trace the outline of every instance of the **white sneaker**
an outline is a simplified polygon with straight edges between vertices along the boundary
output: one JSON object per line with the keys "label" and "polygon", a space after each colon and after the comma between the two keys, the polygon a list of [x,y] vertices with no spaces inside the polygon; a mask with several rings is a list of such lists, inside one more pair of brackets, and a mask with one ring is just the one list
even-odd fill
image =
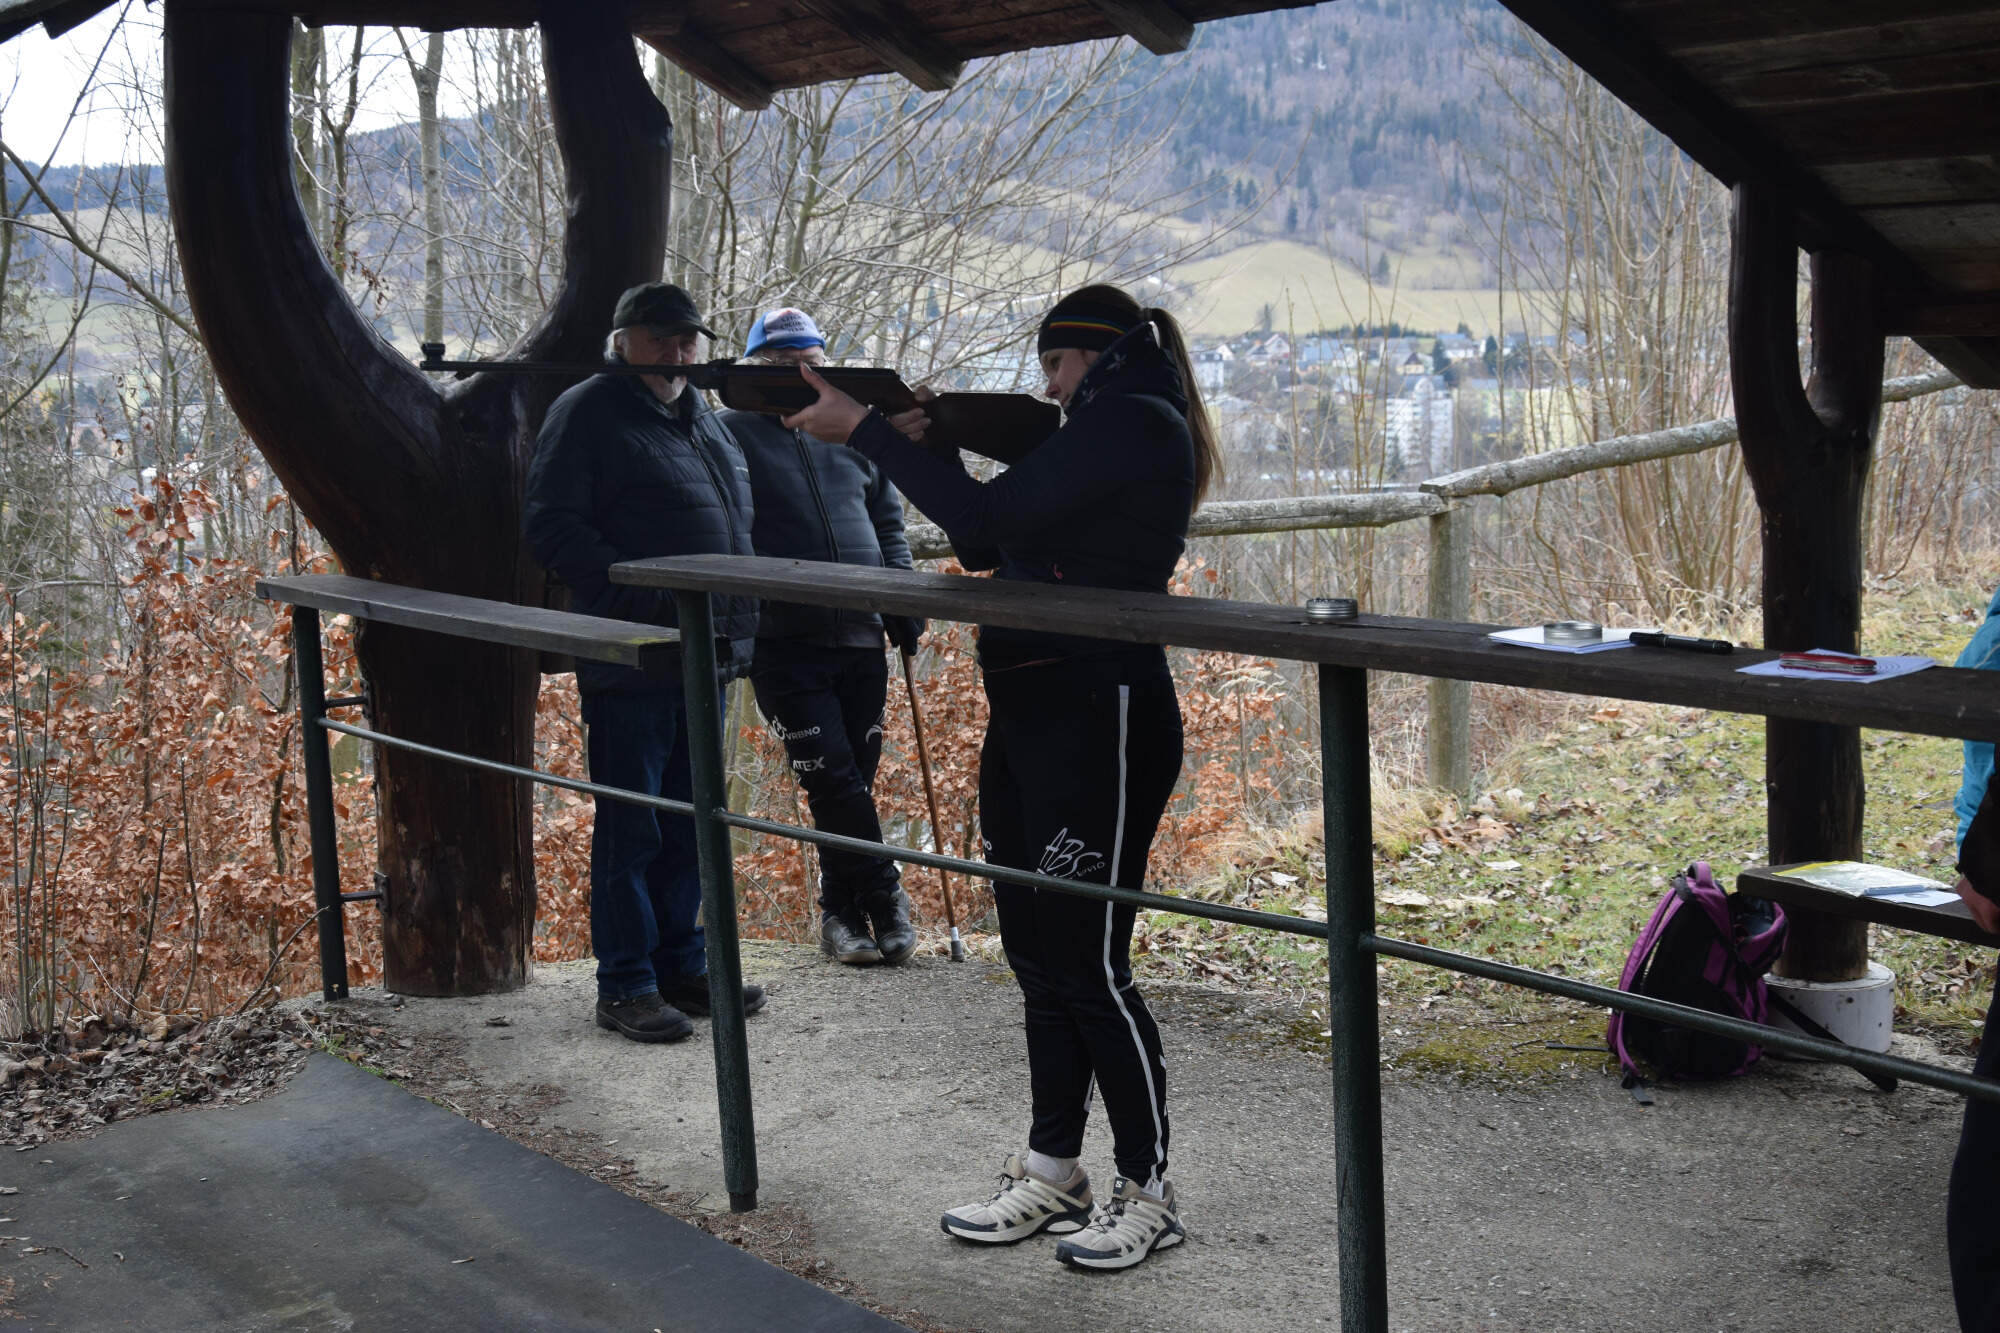
{"label": "white sneaker", "polygon": [[999,1190],[987,1201],[962,1207],[943,1213],[941,1227],[948,1234],[969,1241],[994,1244],[1015,1242],[1043,1231],[1060,1234],[1079,1232],[1091,1219],[1092,1195],[1086,1173],[1079,1167],[1067,1182],[1051,1181],[1027,1171],[1018,1154],[1009,1155],[1002,1167]]}
{"label": "white sneaker", "polygon": [[1172,1183],[1163,1182],[1164,1202],[1149,1197],[1131,1179],[1118,1177],[1110,1201],[1098,1205],[1088,1226],[1079,1234],[1058,1244],[1055,1257],[1064,1265],[1108,1271],[1137,1265],[1155,1250],[1176,1245],[1186,1238],[1179,1216]]}

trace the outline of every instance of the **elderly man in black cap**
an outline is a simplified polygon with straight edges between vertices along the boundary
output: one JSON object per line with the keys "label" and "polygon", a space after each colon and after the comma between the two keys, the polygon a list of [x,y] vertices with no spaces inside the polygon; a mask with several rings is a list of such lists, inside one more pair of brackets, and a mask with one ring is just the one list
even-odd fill
{"label": "elderly man in black cap", "polygon": [[[557,397],[545,417],[527,480],[525,538],[544,567],[570,589],[573,611],[671,627],[677,614],[670,592],[612,584],[607,569],[621,560],[690,553],[751,554],[752,503],[747,469],[736,443],[682,376],[596,374]],[[710,1006],[693,825],[684,817],[601,797],[596,803],[591,870],[592,945],[598,964],[597,1025],[639,1042],[669,1042],[685,1038]],[[686,801],[692,793],[683,686],[678,667],[654,671],[578,662],[589,777],[597,783]],[[651,282],[626,291],[616,304],[607,357],[634,365],[683,365],[695,362],[706,328],[690,296],[678,286]],[[758,615],[755,599],[722,596],[716,603],[718,690],[749,667]],[[744,986],[746,1014],[764,1006],[763,988]]]}

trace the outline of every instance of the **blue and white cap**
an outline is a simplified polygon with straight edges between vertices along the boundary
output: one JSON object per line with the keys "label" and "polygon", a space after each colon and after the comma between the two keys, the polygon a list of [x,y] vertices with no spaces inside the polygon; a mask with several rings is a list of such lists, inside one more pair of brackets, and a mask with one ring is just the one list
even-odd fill
{"label": "blue and white cap", "polygon": [[800,348],[826,345],[823,335],[811,316],[796,308],[786,307],[769,311],[759,317],[752,327],[746,343],[745,355],[753,355],[766,348]]}

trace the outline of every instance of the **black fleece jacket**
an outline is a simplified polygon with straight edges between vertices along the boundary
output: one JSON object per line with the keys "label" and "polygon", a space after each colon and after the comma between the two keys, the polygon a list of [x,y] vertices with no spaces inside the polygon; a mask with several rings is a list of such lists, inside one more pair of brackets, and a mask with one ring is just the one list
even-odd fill
{"label": "black fleece jacket", "polygon": [[[854,451],[781,426],[775,418],[752,412],[723,411],[718,418],[739,445],[749,469],[755,512],[751,538],[757,555],[910,570],[914,564],[905,534],[901,497],[874,465]],[[762,606],[758,639],[795,641],[820,646],[881,648],[883,619],[874,613],[766,600]]]}
{"label": "black fleece jacket", "polygon": [[[919,510],[942,527],[967,569],[996,568],[1003,579],[1164,593],[1183,550],[1194,494],[1194,445],[1186,419],[1187,390],[1147,324],[1108,347],[1077,387],[1061,429],[989,483],[970,477],[959,458],[910,442],[876,412],[863,420],[849,445],[880,466]],[[1116,649],[1106,641],[999,627],[981,627],[979,657],[990,670],[1052,658],[1098,655]]]}
{"label": "black fleece jacket", "polygon": [[[663,404],[637,376],[595,375],[558,396],[545,417],[529,472],[524,509],[524,535],[539,562],[571,590],[571,609],[580,613],[675,627],[678,613],[671,591],[610,583],[607,569],[619,561],[678,554],[751,554],[752,503],[747,467],[735,443],[697,392],[686,388],[672,404]],[[726,680],[748,669],[757,622],[757,600],[728,595],[715,601],[718,667]],[[678,666],[650,673],[630,668],[578,661],[579,685],[597,689],[652,689],[678,686]]]}

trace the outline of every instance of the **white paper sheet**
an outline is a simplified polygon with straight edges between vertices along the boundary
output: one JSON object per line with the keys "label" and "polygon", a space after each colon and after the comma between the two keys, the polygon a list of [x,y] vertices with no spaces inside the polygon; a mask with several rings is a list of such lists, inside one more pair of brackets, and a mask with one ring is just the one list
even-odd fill
{"label": "white paper sheet", "polygon": [[[1796,679],[1873,683],[1908,675],[1936,665],[1935,660],[1927,656],[1915,655],[1873,656],[1877,668],[1874,673],[1864,675],[1784,668],[1778,658],[1737,669],[1742,673]],[[1812,650],[1816,652],[1828,652],[1832,650]]]}
{"label": "white paper sheet", "polygon": [[1605,629],[1601,639],[1583,643],[1549,642],[1545,640],[1543,626],[1535,626],[1491,632],[1488,637],[1494,641],[1547,651],[1578,654],[1632,647],[1626,636],[1631,632],[1626,629]]}

